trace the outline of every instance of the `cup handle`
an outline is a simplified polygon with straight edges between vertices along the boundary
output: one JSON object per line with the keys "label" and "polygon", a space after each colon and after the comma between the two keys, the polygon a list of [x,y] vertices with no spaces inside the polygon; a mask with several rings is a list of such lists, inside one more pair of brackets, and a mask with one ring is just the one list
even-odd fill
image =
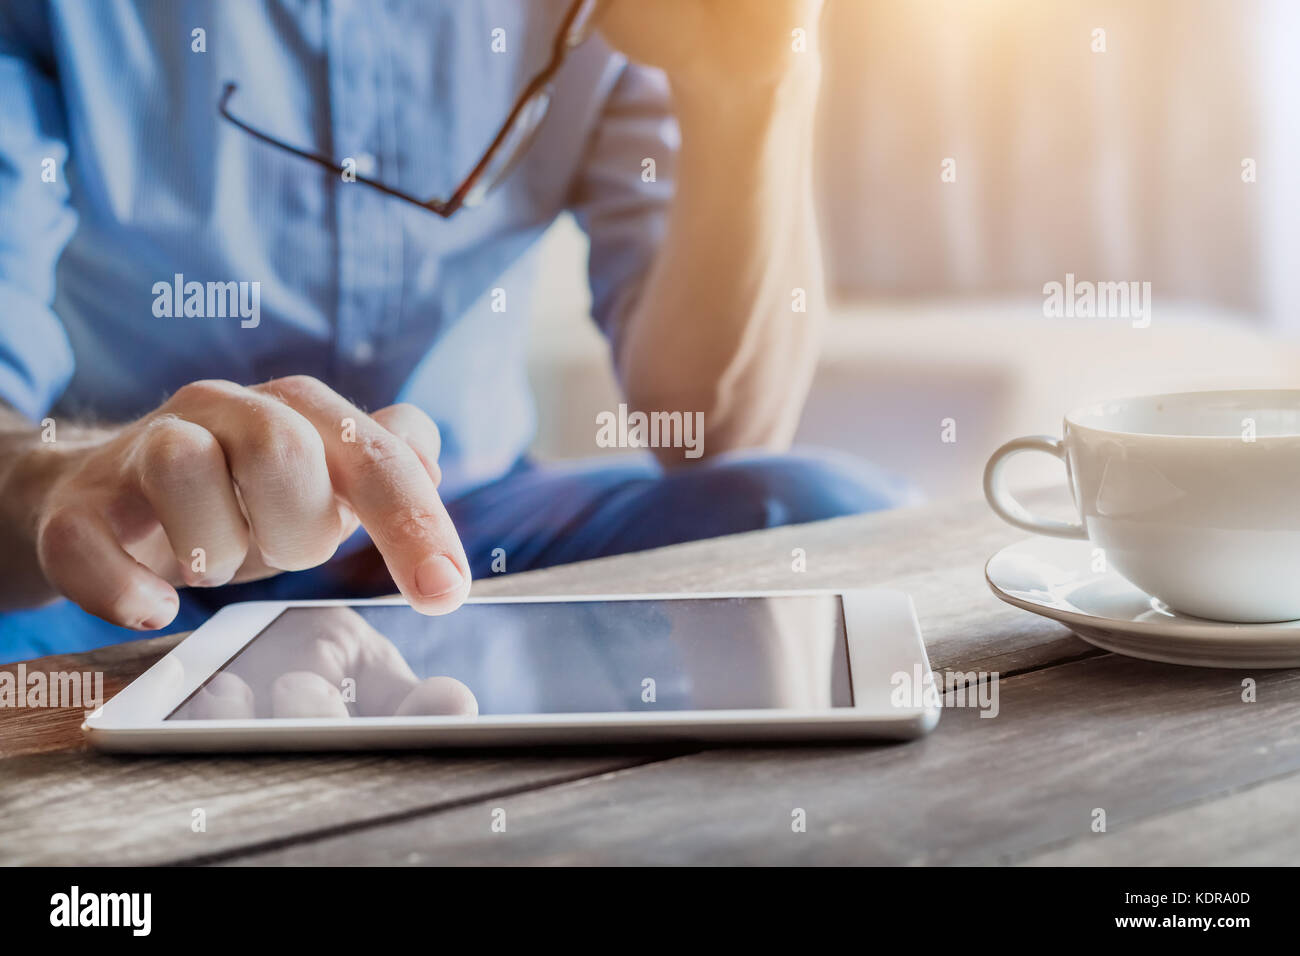
{"label": "cup handle", "polygon": [[1033,515],[1007,491],[1003,468],[1012,455],[1027,451],[1040,451],[1048,453],[1065,462],[1065,450],[1062,440],[1050,436],[1040,435],[1017,438],[1001,446],[991,457],[984,472],[983,485],[986,498],[993,511],[1005,521],[1014,526],[1030,532],[1063,538],[1086,539],[1088,535],[1082,523]]}

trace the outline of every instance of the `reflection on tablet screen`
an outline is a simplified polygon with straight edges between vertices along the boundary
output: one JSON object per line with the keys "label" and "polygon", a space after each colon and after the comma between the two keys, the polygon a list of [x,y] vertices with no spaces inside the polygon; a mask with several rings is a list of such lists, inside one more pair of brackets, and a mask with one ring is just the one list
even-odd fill
{"label": "reflection on tablet screen", "polygon": [[168,717],[180,720],[271,718],[567,713],[776,708],[810,710],[852,706],[843,608],[836,594],[705,599],[469,604],[446,616],[426,617],[403,605],[292,607],[282,613]]}

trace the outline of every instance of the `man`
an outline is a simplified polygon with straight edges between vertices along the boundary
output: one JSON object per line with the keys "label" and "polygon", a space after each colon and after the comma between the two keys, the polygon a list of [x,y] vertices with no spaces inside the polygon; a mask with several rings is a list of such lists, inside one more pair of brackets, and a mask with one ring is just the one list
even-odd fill
{"label": "man", "polygon": [[[447,613],[465,598],[472,574],[510,571],[894,504],[905,492],[862,465],[785,455],[811,379],[824,307],[810,184],[819,0],[662,0],[658,2],[269,0],[5,1],[0,16],[0,401],[0,660],[95,646],[143,631],[194,626],[222,602],[253,597],[350,594],[396,588],[422,613]],[[705,456],[693,462],[679,449],[542,469],[524,457],[533,422],[523,354],[528,249],[558,214],[569,209],[589,235],[592,301],[631,409],[703,414]],[[514,169],[478,208],[455,208],[484,183],[466,175],[504,160]],[[512,106],[548,62],[551,108],[524,150],[543,96]],[[419,207],[410,194],[454,197]]]}

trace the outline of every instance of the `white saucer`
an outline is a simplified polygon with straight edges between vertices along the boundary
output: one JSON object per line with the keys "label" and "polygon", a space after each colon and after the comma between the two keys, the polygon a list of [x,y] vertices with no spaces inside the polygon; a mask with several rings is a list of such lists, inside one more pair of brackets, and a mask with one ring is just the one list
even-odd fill
{"label": "white saucer", "polygon": [[1195,666],[1230,668],[1279,668],[1300,666],[1300,621],[1260,624],[1237,624],[1218,622],[1181,614],[1146,594],[1114,571],[1092,571],[1094,546],[1089,541],[1035,537],[1002,549],[987,562],[985,576],[993,592],[1004,602],[1067,624],[1080,638],[1108,651],[1154,661]]}

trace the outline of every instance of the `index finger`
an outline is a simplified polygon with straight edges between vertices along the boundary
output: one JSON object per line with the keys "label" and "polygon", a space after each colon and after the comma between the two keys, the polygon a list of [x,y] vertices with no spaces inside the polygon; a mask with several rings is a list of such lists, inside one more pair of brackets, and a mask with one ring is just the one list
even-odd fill
{"label": "index finger", "polygon": [[352,508],[379,550],[398,589],[417,610],[427,614],[442,614],[458,608],[468,594],[470,577],[463,547],[434,483],[414,449],[316,379],[295,375],[254,387],[288,405],[311,422],[323,440],[327,465],[336,493]]}

